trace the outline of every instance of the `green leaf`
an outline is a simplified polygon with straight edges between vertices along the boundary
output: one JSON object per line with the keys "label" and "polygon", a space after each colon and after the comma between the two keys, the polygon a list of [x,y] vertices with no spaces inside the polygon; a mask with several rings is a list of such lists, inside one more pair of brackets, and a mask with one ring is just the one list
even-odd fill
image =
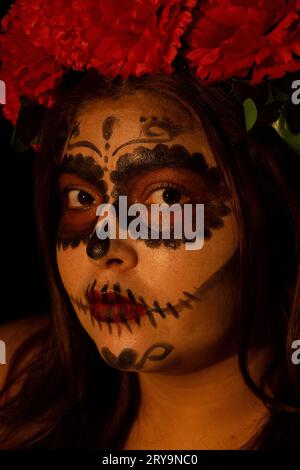
{"label": "green leaf", "polygon": [[37,135],[33,140],[31,140],[30,144],[33,145],[39,144],[40,143],[39,138]]}
{"label": "green leaf", "polygon": [[257,108],[255,102],[251,98],[247,98],[243,103],[245,119],[246,127],[247,131],[250,131],[251,129],[254,125],[257,120],[258,114]]}
{"label": "green leaf", "polygon": [[300,133],[294,134],[291,132],[288,126],[287,121],[284,115],[282,114],[281,114],[278,120],[273,126],[282,138],[284,140],[290,145],[296,153],[300,154]]}
{"label": "green leaf", "polygon": [[15,126],[12,138],[10,144],[18,153],[23,153],[28,150],[28,146],[24,145],[20,138],[19,137],[16,130],[16,128]]}

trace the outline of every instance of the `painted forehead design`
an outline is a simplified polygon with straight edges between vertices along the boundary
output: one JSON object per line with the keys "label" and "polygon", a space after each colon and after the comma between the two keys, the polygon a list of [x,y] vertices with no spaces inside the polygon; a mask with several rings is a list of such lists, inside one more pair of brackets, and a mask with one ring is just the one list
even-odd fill
{"label": "painted forehead design", "polygon": [[[181,133],[188,128],[174,123],[170,118],[166,117],[160,118],[156,116],[147,117],[141,116],[139,120],[140,125],[139,136],[133,139],[127,141],[114,148],[111,148],[110,140],[113,135],[116,123],[121,120],[115,116],[107,116],[99,126],[99,133],[104,141],[102,152],[100,149],[95,143],[88,140],[78,140],[71,143],[75,138],[80,137],[80,127],[81,125],[79,121],[75,121],[73,125],[67,142],[66,148],[67,152],[75,148],[84,147],[94,151],[104,162],[105,164],[108,162],[108,156],[107,154],[109,151],[111,156],[115,156],[123,148],[131,144],[146,143],[159,143],[168,142],[172,140]],[[106,165],[103,168],[104,171],[109,171]]]}
{"label": "painted forehead design", "polygon": [[185,130],[184,129],[183,126],[180,126],[172,122],[170,118],[159,118],[154,116],[149,118],[144,117],[140,117],[141,128],[139,137],[125,142],[119,146],[112,152],[112,156],[116,155],[120,150],[126,146],[131,144],[142,143],[152,143],[167,142],[172,140]]}
{"label": "painted forehead design", "polygon": [[[70,143],[73,137],[80,137],[80,122],[75,121],[71,130],[67,145],[67,150],[73,150],[74,148],[83,147],[90,149],[97,153],[100,158],[103,158],[105,163],[109,162],[108,161],[108,157],[106,154],[102,155],[102,153],[98,147],[94,143],[87,140],[80,140],[74,143]],[[109,139],[111,138],[113,132],[113,128],[117,120],[114,116],[109,116],[105,118],[102,124],[102,137],[106,142],[104,147],[106,152],[110,149]],[[106,164],[103,169],[104,171],[108,171]]]}

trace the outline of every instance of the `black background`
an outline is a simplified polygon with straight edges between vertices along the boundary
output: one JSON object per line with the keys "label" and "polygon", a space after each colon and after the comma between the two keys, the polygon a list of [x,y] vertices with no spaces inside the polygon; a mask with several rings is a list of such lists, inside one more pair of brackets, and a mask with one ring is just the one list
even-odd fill
{"label": "black background", "polygon": [[[1,155],[0,160],[1,164],[0,171],[2,200],[0,205],[2,240],[0,251],[1,269],[1,291],[0,324],[29,316],[42,314],[48,309],[49,303],[46,279],[37,243],[34,207],[34,162],[35,156],[33,151],[29,150],[23,153],[17,153],[10,145],[13,132],[13,125],[5,120],[1,112],[0,119],[0,141]],[[2,18],[13,1],[0,0],[0,17]]]}

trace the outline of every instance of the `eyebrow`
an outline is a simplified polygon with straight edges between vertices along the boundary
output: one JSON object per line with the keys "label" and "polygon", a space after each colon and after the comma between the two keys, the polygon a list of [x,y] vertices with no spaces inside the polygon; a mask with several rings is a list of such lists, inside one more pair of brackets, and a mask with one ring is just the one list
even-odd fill
{"label": "eyebrow", "polygon": [[90,149],[94,151],[101,157],[102,157],[102,154],[98,147],[94,144],[92,142],[83,140],[84,141],[80,141],[70,144],[67,145],[67,150],[71,150],[78,147],[85,147]]}
{"label": "eyebrow", "polygon": [[120,150],[126,146],[138,143],[159,143],[168,142],[174,139],[171,137],[169,138],[165,138],[161,139],[157,138],[151,138],[133,139],[129,141],[122,144],[118,147],[112,152],[112,156],[115,156],[119,150]]}
{"label": "eyebrow", "polygon": [[136,148],[133,153],[128,153],[119,157],[116,164],[116,170],[112,171],[110,175],[111,181],[116,184],[125,180],[133,176],[136,176],[143,172],[168,167],[177,167],[186,168],[199,173],[205,172],[207,170],[208,166],[203,155],[199,152],[191,153],[182,145],[177,144],[170,147],[164,144],[158,144],[152,149],[141,146]]}
{"label": "eyebrow", "polygon": [[83,179],[95,185],[97,185],[101,192],[105,192],[107,188],[107,184],[105,182],[102,178],[104,173],[103,169],[101,165],[97,164],[92,156],[85,156],[80,153],[75,155],[69,154],[65,154],[63,158],[61,163],[58,168],[58,175],[67,174],[74,174]]}

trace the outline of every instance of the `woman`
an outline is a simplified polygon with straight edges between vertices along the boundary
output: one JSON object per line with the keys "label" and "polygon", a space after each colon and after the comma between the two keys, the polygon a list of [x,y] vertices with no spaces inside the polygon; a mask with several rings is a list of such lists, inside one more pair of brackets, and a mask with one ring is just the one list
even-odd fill
{"label": "woman", "polygon": [[[20,97],[23,104],[15,134],[24,133],[28,144],[37,133],[41,147],[36,156],[36,212],[40,245],[48,275],[52,314],[43,320],[7,325],[0,335],[15,350],[2,384],[0,416],[0,447],[7,449],[295,449],[298,442],[300,392],[299,367],[293,359],[294,341],[300,338],[299,303],[299,157],[269,124],[278,119],[282,95],[274,80],[299,70],[299,2],[276,0],[276,8],[267,0],[257,2],[231,1],[164,0],[108,2],[89,0],[83,12],[79,1],[16,1],[1,25],[1,78],[7,83],[6,117],[16,123]],[[158,219],[158,238],[153,236],[152,205],[164,203],[168,208],[175,203],[181,212],[189,205],[193,218],[169,219],[170,234],[162,238],[164,219]],[[174,234],[182,221],[197,232],[197,214],[201,215],[204,204],[204,229],[200,222],[200,238]],[[103,203],[112,212],[118,235],[112,230],[107,238],[100,236],[103,230]],[[133,211],[124,222],[122,215],[124,197],[132,211],[134,203],[143,208],[144,226],[133,219]],[[147,236],[124,237],[119,234],[139,232],[142,226]],[[41,107],[33,106],[35,113],[27,116],[33,103],[47,107],[42,119]],[[285,133],[286,138],[297,151],[297,138]]]}
{"label": "woman", "polygon": [[[299,159],[270,127],[258,128],[250,134],[243,130],[242,108],[219,86],[205,88],[186,69],[169,77],[163,75],[124,79],[108,80],[93,71],[69,78],[67,87],[59,87],[54,107],[48,110],[43,126],[41,152],[36,161],[36,209],[40,240],[47,270],[52,301],[52,320],[43,331],[26,341],[12,361],[1,410],[1,448],[62,448],[189,449],[296,448],[299,419],[299,369],[291,361],[291,341],[300,335],[297,294],[298,250]],[[117,239],[101,240],[95,235],[96,207],[103,202],[115,203],[120,195],[126,195],[130,203],[205,203],[205,241],[202,250],[187,251],[182,241]]]}

